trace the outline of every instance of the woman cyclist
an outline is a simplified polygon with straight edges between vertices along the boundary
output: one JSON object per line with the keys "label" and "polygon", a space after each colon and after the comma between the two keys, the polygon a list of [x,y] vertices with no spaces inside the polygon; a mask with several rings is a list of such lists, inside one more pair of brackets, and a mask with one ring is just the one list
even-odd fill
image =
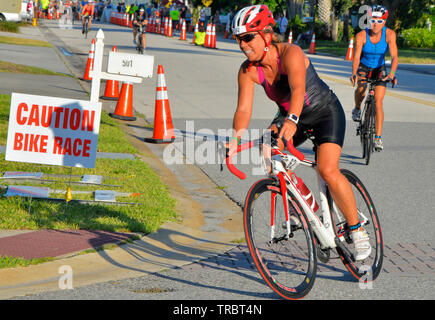
{"label": "woman cyclist", "polygon": [[[366,29],[360,32],[356,36],[356,42],[351,81],[353,85],[358,84],[354,94],[355,98],[355,107],[352,111],[352,119],[360,122],[361,114],[360,110],[367,86],[366,77],[373,79],[382,79],[375,87],[375,95],[376,115],[375,119],[376,133],[374,142],[376,151],[383,151],[383,144],[381,138],[384,117],[383,108],[383,100],[386,90],[386,80],[391,79],[396,84],[395,74],[398,64],[398,51],[396,41],[396,32],[384,26],[388,16],[388,11],[384,6],[376,5],[371,8],[369,21],[371,25],[370,29]],[[385,59],[385,55],[388,49],[392,59],[390,73],[386,75]]]}
{"label": "woman cyclist", "polygon": [[241,65],[238,75],[238,102],[233,121],[234,136],[227,146],[229,157],[235,152],[241,136],[248,127],[251,118],[255,84],[263,86],[268,97],[277,103],[279,110],[269,128],[279,134],[280,148],[284,147],[281,139],[288,141],[293,140],[295,146],[299,145],[307,139],[304,133],[307,129],[313,129],[314,135],[319,146],[317,151],[318,171],[327,184],[336,203],[345,216],[352,231],[351,236],[355,244],[356,260],[363,260],[369,256],[371,251],[368,235],[359,223],[355,199],[350,185],[339,169],[339,161],[345,133],[345,114],[339,101],[335,95],[323,81],[319,78],[310,61],[298,46],[285,43],[277,43],[272,28],[275,24],[272,14],[266,5],[256,5],[241,9],[234,18],[232,28],[241,49],[248,59]]}

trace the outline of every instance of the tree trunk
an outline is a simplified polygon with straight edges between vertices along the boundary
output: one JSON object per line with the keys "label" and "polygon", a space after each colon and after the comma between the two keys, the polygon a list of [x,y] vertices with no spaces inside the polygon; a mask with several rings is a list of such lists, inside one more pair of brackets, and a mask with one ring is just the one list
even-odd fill
{"label": "tree trunk", "polygon": [[300,15],[298,16],[301,17],[302,11],[302,7],[304,3],[304,0],[287,0],[287,8],[289,20],[295,18],[296,15]]}
{"label": "tree trunk", "polygon": [[295,13],[295,5],[294,1],[290,0],[287,0],[287,15],[289,20],[292,19],[294,19],[296,14]]}
{"label": "tree trunk", "polygon": [[343,37],[342,41],[347,42],[345,43],[349,42],[349,26],[350,10],[347,10],[344,14],[344,19],[343,24],[344,22],[343,29]]}
{"label": "tree trunk", "polygon": [[334,14],[332,17],[332,39],[334,42],[338,42],[338,34],[339,18],[336,18]]}
{"label": "tree trunk", "polygon": [[331,18],[332,4],[332,0],[318,0],[318,15],[320,22],[325,23],[325,26],[323,32],[324,37],[329,38],[331,38]]}

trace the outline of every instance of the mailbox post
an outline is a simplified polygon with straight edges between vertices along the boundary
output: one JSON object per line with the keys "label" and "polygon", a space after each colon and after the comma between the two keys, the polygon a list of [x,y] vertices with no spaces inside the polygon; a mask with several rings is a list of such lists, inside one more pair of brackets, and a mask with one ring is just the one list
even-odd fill
{"label": "mailbox post", "polygon": [[102,72],[102,67],[104,47],[104,33],[101,29],[97,32],[95,48],[94,69],[90,71],[90,77],[92,77],[90,102],[99,102],[99,98],[101,79],[114,80],[131,83],[142,83],[143,78],[151,78],[153,74],[154,56],[133,54],[118,52],[110,52],[108,62],[107,72]]}

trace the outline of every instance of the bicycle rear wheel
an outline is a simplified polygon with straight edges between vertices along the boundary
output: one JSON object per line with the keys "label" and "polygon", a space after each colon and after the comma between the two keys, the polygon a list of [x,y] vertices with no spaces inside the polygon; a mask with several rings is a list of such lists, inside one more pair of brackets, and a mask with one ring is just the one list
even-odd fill
{"label": "bicycle rear wheel", "polygon": [[317,269],[317,261],[311,227],[299,204],[288,195],[288,212],[298,219],[300,223],[296,226],[291,226],[292,233],[287,237],[288,233],[286,223],[284,207],[281,191],[275,180],[269,178],[258,181],[251,188],[246,198],[244,214],[244,229],[249,250],[257,269],[270,288],[286,299],[298,299],[304,297],[311,289],[314,283]]}
{"label": "bicycle rear wheel", "polygon": [[[354,277],[364,282],[368,282],[376,279],[382,269],[383,255],[383,244],[381,228],[375,206],[366,188],[356,175],[350,171],[345,169],[341,169],[341,173],[345,176],[351,185],[356,201],[359,221],[366,231],[370,239],[372,250],[370,255],[366,260],[356,262],[348,259],[344,251],[337,246],[337,251],[346,267]],[[343,215],[335,204],[328,189],[327,195],[328,201],[336,235],[344,246],[351,252],[354,252],[354,245],[350,237],[350,231],[346,220]]]}

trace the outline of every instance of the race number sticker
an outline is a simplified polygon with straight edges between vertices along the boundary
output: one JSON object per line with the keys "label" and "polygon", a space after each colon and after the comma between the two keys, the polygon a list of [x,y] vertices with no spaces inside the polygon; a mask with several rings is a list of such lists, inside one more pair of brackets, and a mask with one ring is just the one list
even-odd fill
{"label": "race number sticker", "polygon": [[153,74],[154,56],[146,55],[132,54],[120,52],[110,52],[109,55],[107,72],[109,73],[147,78],[151,78]]}

